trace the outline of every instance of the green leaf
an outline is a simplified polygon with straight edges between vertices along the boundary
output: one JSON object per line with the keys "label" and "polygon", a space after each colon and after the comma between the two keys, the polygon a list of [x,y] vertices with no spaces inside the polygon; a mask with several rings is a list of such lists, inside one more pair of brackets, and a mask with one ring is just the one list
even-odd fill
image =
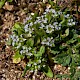
{"label": "green leaf", "polygon": [[14,33],[20,35],[24,32],[23,28],[23,25],[22,24],[17,22],[18,23],[15,23],[13,28],[12,29],[13,32],[16,32]]}
{"label": "green leaf", "polygon": [[14,26],[14,28],[19,29],[17,28],[21,28],[20,27],[19,23],[15,23]]}
{"label": "green leaf", "polygon": [[69,56],[67,56],[63,58],[64,60],[62,61],[64,61],[62,65],[65,66],[69,65],[70,61],[71,61],[71,57]]}
{"label": "green leaf", "polygon": [[27,70],[29,70],[29,68],[26,64],[26,68],[25,68],[23,73],[22,76],[23,78],[25,75]]}
{"label": "green leaf", "polygon": [[21,29],[22,29],[24,25],[18,22],[17,21],[14,25],[13,30],[18,29],[16,30]]}
{"label": "green leaf", "polygon": [[7,0],[8,2],[12,2],[14,0]]}
{"label": "green leaf", "polygon": [[33,47],[34,43],[34,41],[31,37],[28,41],[27,39],[26,45],[27,43],[27,46]]}
{"label": "green leaf", "polygon": [[2,8],[6,1],[7,0],[1,0],[0,3],[0,8]]}
{"label": "green leaf", "polygon": [[[38,13],[36,11],[33,16],[32,14],[32,20],[34,21],[38,15]],[[36,4],[35,5],[36,7]]]}
{"label": "green leaf", "polygon": [[65,53],[66,54],[63,54],[64,52],[63,53],[56,56],[57,57],[51,58],[53,59],[55,63],[62,64],[64,66],[68,66],[69,65],[71,60],[71,56]]}
{"label": "green leaf", "polygon": [[48,14],[46,14],[46,19],[47,17],[49,24],[51,21],[51,19],[52,17],[50,13]]}
{"label": "green leaf", "polygon": [[42,54],[45,53],[45,48],[46,47],[42,46],[40,47],[40,51]]}
{"label": "green leaf", "polygon": [[34,41],[35,45],[38,45],[40,42],[40,37],[36,36],[35,35]]}
{"label": "green leaf", "polygon": [[51,50],[51,53],[55,54],[54,55],[59,53],[60,51]]}
{"label": "green leaf", "polygon": [[69,29],[68,27],[65,31],[66,36],[70,35],[69,34]]}
{"label": "green leaf", "polygon": [[79,49],[80,47],[80,43],[77,43],[75,46],[75,48]]}
{"label": "green leaf", "polygon": [[23,55],[20,55],[18,50],[13,57],[13,63],[19,63],[20,62],[23,57],[24,59]]}
{"label": "green leaf", "polygon": [[22,33],[22,30],[20,29],[17,30],[18,32],[19,37]]}
{"label": "green leaf", "polygon": [[33,55],[36,57],[41,57],[42,55],[43,54],[39,51],[35,54]]}
{"label": "green leaf", "polygon": [[64,25],[66,21],[64,17],[63,20],[59,23],[62,25]]}
{"label": "green leaf", "polygon": [[78,37],[78,42],[80,42],[80,34]]}
{"label": "green leaf", "polygon": [[55,3],[51,0],[49,0],[50,6],[51,4],[52,8]]}
{"label": "green leaf", "polygon": [[47,67],[43,68],[43,72],[49,77],[52,78],[53,77],[53,73],[49,66],[45,66]]}
{"label": "green leaf", "polygon": [[75,74],[76,70],[73,65],[72,67],[71,65],[70,70],[71,73],[70,78],[72,78]]}
{"label": "green leaf", "polygon": [[34,56],[39,57],[41,57],[44,52],[45,54],[45,47],[43,46],[41,46],[39,52],[38,50],[37,54],[34,54]]}
{"label": "green leaf", "polygon": [[75,40],[77,39],[73,39],[73,38],[69,40],[68,39],[67,44],[71,44],[77,41]]}
{"label": "green leaf", "polygon": [[73,78],[75,79],[73,80],[79,80],[80,78],[80,70],[76,71],[76,72]]}

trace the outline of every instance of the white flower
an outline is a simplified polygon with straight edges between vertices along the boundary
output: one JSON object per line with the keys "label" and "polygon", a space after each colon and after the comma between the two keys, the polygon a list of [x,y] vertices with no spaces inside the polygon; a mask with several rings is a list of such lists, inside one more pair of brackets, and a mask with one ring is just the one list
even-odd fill
{"label": "white flower", "polygon": [[29,34],[31,34],[33,32],[29,27]]}
{"label": "white flower", "polygon": [[46,45],[49,45],[49,42],[45,42]]}
{"label": "white flower", "polygon": [[21,41],[23,41],[27,40],[23,38],[23,40]]}
{"label": "white flower", "polygon": [[14,35],[11,35],[11,37],[13,41],[14,42],[18,42],[19,40],[18,35],[17,37],[14,33]]}
{"label": "white flower", "polygon": [[16,45],[15,44],[15,42],[12,42],[12,46]]}
{"label": "white flower", "polygon": [[29,47],[28,50],[31,50],[31,47]]}
{"label": "white flower", "polygon": [[28,56],[32,56],[34,54],[30,53],[25,54]]}
{"label": "white flower", "polygon": [[28,49],[26,49],[27,54],[28,53]]}
{"label": "white flower", "polygon": [[34,13],[31,13],[31,15],[34,15]]}
{"label": "white flower", "polygon": [[28,25],[33,26],[33,23],[32,22]]}
{"label": "white flower", "polygon": [[50,43],[51,39],[50,36],[49,38],[48,36],[47,39]]}
{"label": "white flower", "polygon": [[56,13],[55,9],[50,9],[50,13],[51,12],[55,14]]}
{"label": "white flower", "polygon": [[30,70],[31,73],[35,71],[31,70]]}
{"label": "white flower", "polygon": [[57,26],[54,27],[56,28],[54,29],[59,30],[59,27]]}
{"label": "white flower", "polygon": [[61,27],[61,24],[59,24],[59,27]]}
{"label": "white flower", "polygon": [[58,22],[54,22],[53,24],[54,26],[58,24]]}
{"label": "white flower", "polygon": [[77,23],[73,22],[72,21],[72,25],[75,25]]}
{"label": "white flower", "polygon": [[46,12],[43,13],[44,15],[48,13]]}
{"label": "white flower", "polygon": [[63,13],[60,11],[58,11],[59,16],[61,14]]}
{"label": "white flower", "polygon": [[40,43],[44,45],[45,44],[43,41]]}
{"label": "white flower", "polygon": [[35,21],[34,24],[37,24],[37,21]]}
{"label": "white flower", "polygon": [[71,22],[71,19],[69,19],[68,22]]}
{"label": "white flower", "polygon": [[24,27],[26,30],[29,26],[29,24],[26,24]]}
{"label": "white flower", "polygon": [[44,68],[46,65],[43,65]]}
{"label": "white flower", "polygon": [[27,51],[23,50],[21,51],[24,53]]}
{"label": "white flower", "polygon": [[39,28],[43,29],[45,26],[42,22],[41,25]]}
{"label": "white flower", "polygon": [[31,20],[32,19],[30,15],[29,17],[26,17],[26,21]]}
{"label": "white flower", "polygon": [[34,65],[37,65],[37,63],[34,63]]}
{"label": "white flower", "polygon": [[44,10],[47,12],[49,12],[51,10],[48,8]]}
{"label": "white flower", "polygon": [[43,19],[44,17],[42,14],[41,18]]}
{"label": "white flower", "polygon": [[51,33],[55,30],[54,29],[50,29],[52,30],[47,29],[46,32],[47,33]]}
{"label": "white flower", "polygon": [[46,18],[44,19],[42,19],[43,24],[44,23],[47,23],[48,19]]}
{"label": "white flower", "polygon": [[73,22],[73,19],[71,19],[71,22]]}
{"label": "white flower", "polygon": [[41,60],[38,60],[38,63],[41,63]]}
{"label": "white flower", "polygon": [[52,33],[54,31],[54,27],[50,24],[46,26],[46,33]]}
{"label": "white flower", "polygon": [[50,41],[53,43],[54,43],[54,40]]}
{"label": "white flower", "polygon": [[23,50],[22,51],[21,49],[20,54],[23,54]]}
{"label": "white flower", "polygon": [[57,15],[59,14],[55,14],[51,16],[56,17],[59,16]]}
{"label": "white flower", "polygon": [[24,27],[25,32],[28,32],[29,30],[29,25],[27,23]]}
{"label": "white flower", "polygon": [[22,46],[23,50],[27,48],[24,46]]}
{"label": "white flower", "polygon": [[22,34],[20,36],[22,39]]}
{"label": "white flower", "polygon": [[40,23],[43,22],[39,19],[35,21],[34,24]]}
{"label": "white flower", "polygon": [[28,63],[27,66],[31,67],[31,64]]}
{"label": "white flower", "polygon": [[50,38],[53,39],[53,37]]}
{"label": "white flower", "polygon": [[43,61],[45,61],[44,57],[42,60]]}
{"label": "white flower", "polygon": [[27,37],[31,37],[32,36],[30,32],[29,34],[28,32]]}
{"label": "white flower", "polygon": [[38,69],[42,68],[40,67],[42,66],[38,65]]}
{"label": "white flower", "polygon": [[43,19],[45,20],[42,20],[43,23],[47,23],[47,19]]}
{"label": "white flower", "polygon": [[63,16],[66,18],[67,18],[71,15],[69,14]]}
{"label": "white flower", "polygon": [[48,45],[52,47],[52,44]]}
{"label": "white flower", "polygon": [[73,24],[71,23],[66,23],[70,26]]}
{"label": "white flower", "polygon": [[40,19],[40,17],[37,17],[37,19]]}
{"label": "white flower", "polygon": [[37,51],[36,50],[32,52],[34,52],[36,55]]}

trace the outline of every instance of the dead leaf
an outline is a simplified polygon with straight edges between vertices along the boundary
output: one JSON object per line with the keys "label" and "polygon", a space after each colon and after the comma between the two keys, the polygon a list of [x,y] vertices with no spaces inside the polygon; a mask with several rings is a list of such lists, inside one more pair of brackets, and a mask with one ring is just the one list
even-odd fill
{"label": "dead leaf", "polygon": [[6,2],[3,8],[7,10],[11,11],[15,8],[14,7],[13,5],[9,5],[9,4],[10,3]]}
{"label": "dead leaf", "polygon": [[13,63],[19,63],[21,60],[21,58],[13,58]]}
{"label": "dead leaf", "polygon": [[52,1],[55,3],[56,3],[57,0]]}

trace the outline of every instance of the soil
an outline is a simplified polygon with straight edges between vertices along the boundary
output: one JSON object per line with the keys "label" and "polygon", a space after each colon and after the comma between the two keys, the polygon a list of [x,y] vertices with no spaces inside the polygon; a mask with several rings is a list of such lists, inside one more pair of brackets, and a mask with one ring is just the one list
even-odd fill
{"label": "soil", "polygon": [[[0,80],[61,80],[59,79],[54,78],[49,78],[45,76],[42,72],[38,72],[37,74],[30,73],[29,70],[26,74],[25,77],[23,77],[21,76],[25,67],[26,63],[23,61],[19,62],[21,63],[15,64],[13,63],[12,58],[14,54],[14,52],[11,48],[11,46],[7,46],[6,43],[7,39],[11,33],[11,29],[13,26],[15,22],[23,22],[25,20],[28,13],[39,11],[39,15],[40,14],[44,11],[45,6],[41,5],[43,4],[42,1],[44,1],[44,3],[47,3],[47,0],[46,1],[44,0],[13,0],[13,2],[11,3],[6,2],[4,6],[2,6],[4,7],[0,9]],[[65,74],[69,73],[69,70],[65,67],[60,66],[62,65],[54,65],[56,66],[52,66],[52,69],[56,75],[57,74],[59,73],[61,74]],[[68,79],[62,79],[65,80],[70,80]],[[47,5],[49,5],[48,3]]]}

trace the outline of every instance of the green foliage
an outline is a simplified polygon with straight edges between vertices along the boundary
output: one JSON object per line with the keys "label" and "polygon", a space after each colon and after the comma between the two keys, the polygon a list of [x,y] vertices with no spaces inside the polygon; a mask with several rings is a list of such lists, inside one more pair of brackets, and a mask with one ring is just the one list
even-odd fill
{"label": "green foliage", "polygon": [[[18,51],[18,56],[20,59],[20,55],[25,56],[23,57],[27,56],[27,58],[29,61],[27,64],[23,74],[23,77],[28,69],[32,72],[37,72],[35,71],[41,70],[49,77],[53,77],[53,74],[51,70],[48,62],[53,63],[61,64],[63,66],[67,66],[71,67],[70,71],[72,75],[72,77],[70,74],[70,78],[72,78],[74,75],[75,71],[75,67],[79,66],[80,64],[80,60],[79,62],[80,56],[80,40],[80,36],[77,32],[75,28],[75,20],[74,20],[72,15],[66,14],[66,12],[62,12],[58,10],[52,9],[47,8],[44,13],[40,16],[38,16],[38,14],[31,15],[25,19],[27,20],[25,24],[15,23],[15,24],[12,30],[12,35],[10,37],[10,42],[13,47]],[[65,77],[64,74],[63,76]],[[50,1],[51,3],[51,0]]]}
{"label": "green foliage", "polygon": [[43,71],[47,76],[52,78],[53,77],[53,73],[49,66],[46,66],[46,68],[43,68]]}
{"label": "green foliage", "polygon": [[13,63],[19,63],[21,60],[22,58],[23,60],[24,56],[19,54],[19,51],[16,51],[15,55],[13,57]]}
{"label": "green foliage", "polygon": [[14,0],[0,0],[0,8],[2,8],[4,6],[5,2],[12,2]]}

